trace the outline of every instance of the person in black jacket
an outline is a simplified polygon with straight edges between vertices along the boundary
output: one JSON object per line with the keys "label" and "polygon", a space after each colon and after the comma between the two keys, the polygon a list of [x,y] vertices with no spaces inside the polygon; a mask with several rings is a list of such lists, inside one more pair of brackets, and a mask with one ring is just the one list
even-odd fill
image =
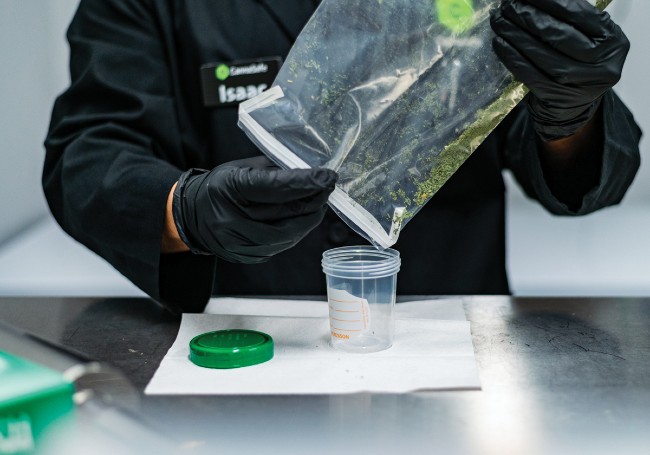
{"label": "person in black jacket", "polygon": [[[320,263],[321,252],[333,247],[366,243],[327,209],[326,201],[338,178],[332,170],[280,170],[267,161],[237,127],[237,105],[212,106],[202,95],[199,69],[208,63],[284,57],[319,2],[300,0],[194,0],[82,0],[69,29],[71,85],[56,101],[46,145],[43,185],[51,211],[66,232],[97,253],[156,300],[174,311],[200,311],[211,295],[326,294]],[[395,246],[403,255],[398,283],[398,294],[509,294],[505,263],[503,168],[509,168],[527,193],[555,215],[581,215],[620,202],[639,166],[640,129],[612,89],[619,78],[630,44],[608,14],[599,12],[584,0],[505,0],[491,15],[495,51],[507,67],[532,90],[530,96],[512,112],[409,224]]]}

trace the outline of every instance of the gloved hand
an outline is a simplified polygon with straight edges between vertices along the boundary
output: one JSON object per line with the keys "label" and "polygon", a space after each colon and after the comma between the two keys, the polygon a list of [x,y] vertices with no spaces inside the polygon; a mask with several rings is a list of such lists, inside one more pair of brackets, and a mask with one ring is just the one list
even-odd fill
{"label": "gloved hand", "polygon": [[181,176],[174,192],[172,209],[175,223],[181,238],[194,253],[216,255],[231,262],[248,263],[260,263],[296,244],[322,221],[327,208],[327,200],[335,185],[338,176],[334,171],[326,169],[307,169],[285,170],[279,168],[266,158],[261,156],[255,158],[240,160],[223,164],[210,171],[191,169]]}
{"label": "gloved hand", "polygon": [[598,109],[602,95],[619,81],[624,63],[630,44],[620,27],[614,23],[606,12],[600,12],[585,0],[504,0],[499,8],[491,12],[491,24],[496,36],[493,41],[493,47],[499,58],[515,77],[529,88],[531,93],[526,100],[537,132],[542,139],[548,141],[572,135],[587,123]]}

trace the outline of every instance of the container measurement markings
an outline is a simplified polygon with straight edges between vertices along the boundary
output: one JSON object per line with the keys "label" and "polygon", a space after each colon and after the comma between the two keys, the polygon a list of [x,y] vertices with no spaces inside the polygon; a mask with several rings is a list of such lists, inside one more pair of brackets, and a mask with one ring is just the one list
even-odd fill
{"label": "container measurement markings", "polygon": [[351,335],[360,334],[368,331],[370,327],[371,322],[369,305],[367,300],[355,296],[345,291],[329,288],[328,293],[330,320],[330,327],[333,336],[340,339],[349,339]]}

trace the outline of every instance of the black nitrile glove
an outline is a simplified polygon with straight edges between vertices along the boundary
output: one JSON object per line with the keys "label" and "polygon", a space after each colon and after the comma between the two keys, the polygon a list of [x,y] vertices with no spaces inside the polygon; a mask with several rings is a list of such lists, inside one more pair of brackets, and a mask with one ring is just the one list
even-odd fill
{"label": "black nitrile glove", "polygon": [[492,11],[491,24],[496,36],[493,41],[494,49],[500,59],[516,78],[530,89],[531,93],[526,99],[537,133],[545,142],[572,135],[587,123],[598,109],[602,95],[619,81],[624,63],[630,44],[620,27],[614,23],[606,12],[600,12],[585,0],[504,0],[499,8]]}
{"label": "black nitrile glove", "polygon": [[179,180],[173,196],[173,217],[180,236],[195,254],[213,254],[228,261],[243,263],[263,263],[274,255],[290,248],[296,244],[321,222],[327,209],[327,201],[336,184],[337,174],[330,169],[306,169],[284,170],[277,167],[264,156],[224,163],[210,171],[193,169],[184,173]]}

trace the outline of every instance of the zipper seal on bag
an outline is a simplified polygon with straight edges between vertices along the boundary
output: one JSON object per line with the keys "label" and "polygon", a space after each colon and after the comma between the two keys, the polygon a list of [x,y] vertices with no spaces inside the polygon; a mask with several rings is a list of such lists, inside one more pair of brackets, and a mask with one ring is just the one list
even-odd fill
{"label": "zipper seal on bag", "polygon": [[250,99],[239,104],[239,112],[240,116],[243,114],[248,114],[255,110],[263,108],[271,104],[277,100],[284,97],[284,94],[280,86],[273,86],[273,87]]}
{"label": "zipper seal on bag", "polygon": [[363,207],[356,202],[343,190],[336,186],[334,191],[330,196],[329,201],[334,207],[342,213],[359,228],[368,235],[370,240],[375,243],[383,249],[388,248],[396,242],[399,235],[399,229],[394,235],[392,228],[390,235],[386,233],[384,229],[374,216]]}
{"label": "zipper seal on bag", "polygon": [[275,138],[255,120],[250,116],[250,112],[265,107],[285,96],[280,86],[273,86],[272,88],[255,97],[240,104],[239,109],[239,122],[252,140],[258,144],[262,149],[271,154],[271,158],[278,160],[290,169],[308,169],[312,167],[297,156]]}
{"label": "zipper seal on bag", "polygon": [[[254,142],[279,162],[291,169],[308,169],[312,167],[301,159],[274,137],[255,120],[251,117],[250,112],[263,108],[284,97],[281,86],[274,86],[257,96],[240,104],[239,109],[239,121],[240,125]],[[369,237],[372,242],[383,249],[388,248],[397,241],[402,224],[404,208],[396,208],[394,213],[391,227],[388,234],[373,215],[355,201],[343,190],[337,186],[329,199],[329,203],[343,214]]]}

